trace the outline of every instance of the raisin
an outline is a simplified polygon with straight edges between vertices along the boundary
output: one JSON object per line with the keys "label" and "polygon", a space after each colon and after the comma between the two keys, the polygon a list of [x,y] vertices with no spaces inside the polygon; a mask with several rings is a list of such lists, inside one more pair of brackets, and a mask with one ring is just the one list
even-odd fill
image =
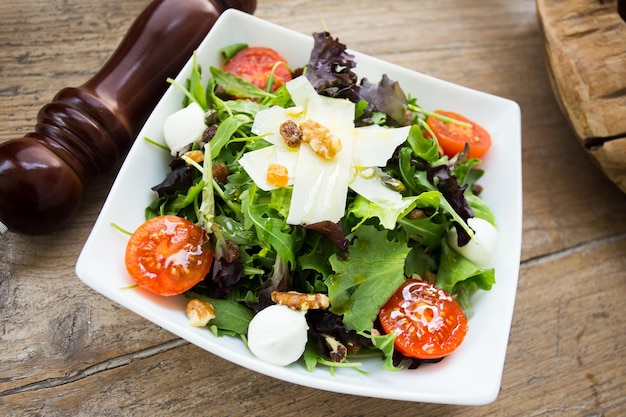
{"label": "raisin", "polygon": [[280,129],[280,133],[283,138],[288,146],[293,148],[298,147],[302,139],[302,133],[299,127],[292,120],[288,120],[281,124]]}
{"label": "raisin", "polygon": [[236,261],[240,254],[240,247],[234,242],[230,240],[226,240],[225,251],[224,249],[223,258],[227,263],[232,263]]}
{"label": "raisin", "polygon": [[203,133],[203,141],[206,142],[210,142],[217,132],[218,126],[217,124],[212,124],[205,129]]}
{"label": "raisin", "polygon": [[227,178],[230,173],[225,163],[221,162],[218,162],[212,166],[212,176],[219,182],[223,184],[227,183]]}

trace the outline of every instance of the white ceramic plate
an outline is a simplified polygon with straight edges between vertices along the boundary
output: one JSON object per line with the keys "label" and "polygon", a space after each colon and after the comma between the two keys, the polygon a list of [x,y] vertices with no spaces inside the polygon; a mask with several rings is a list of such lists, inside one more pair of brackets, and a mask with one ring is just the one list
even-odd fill
{"label": "white ceramic plate", "polygon": [[[384,72],[393,80],[398,80],[406,93],[418,98],[420,105],[428,109],[443,108],[461,113],[483,125],[492,134],[493,146],[483,163],[486,173],[480,182],[484,187],[484,197],[497,217],[501,243],[495,264],[497,282],[492,291],[475,295],[475,309],[465,341],[457,351],[439,363],[423,365],[417,369],[394,372],[381,370],[381,360],[365,361],[363,367],[370,375],[364,375],[353,370],[339,368],[332,377],[327,368],[320,366],[313,372],[308,372],[301,361],[287,367],[277,367],[256,359],[238,338],[216,338],[210,331],[189,326],[184,310],[186,299],[182,296],[169,298],[156,296],[139,289],[122,289],[134,283],[127,273],[123,262],[127,236],[113,229],[111,222],[132,231],[144,221],[144,209],[155,196],[149,188],[160,182],[168,171],[169,155],[140,138],[147,137],[162,142],[162,124],[167,116],[181,107],[182,94],[172,86],[156,107],[129,153],[77,262],[76,271],[83,282],[112,300],[177,335],[214,354],[246,368],[283,380],[310,387],[342,393],[399,400],[455,404],[477,405],[489,403],[496,399],[499,391],[516,292],[520,258],[522,205],[521,184],[521,119],[519,106],[515,102],[465,88],[396,66],[366,55],[355,53],[358,74],[376,83]],[[220,66],[219,48],[235,43],[245,43],[272,47],[281,53],[293,67],[304,65],[308,60],[313,43],[312,36],[296,33],[233,9],[223,14],[198,49],[198,60],[207,73],[210,65]],[[182,84],[188,76],[191,66],[189,61],[177,78]]]}

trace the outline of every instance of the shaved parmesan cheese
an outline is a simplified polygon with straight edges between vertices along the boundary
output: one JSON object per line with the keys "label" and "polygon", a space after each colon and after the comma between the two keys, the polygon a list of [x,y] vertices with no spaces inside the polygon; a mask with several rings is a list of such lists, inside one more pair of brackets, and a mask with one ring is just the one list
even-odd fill
{"label": "shaved parmesan cheese", "polygon": [[284,166],[287,170],[289,178],[286,185],[292,185],[294,181],[294,176],[298,159],[298,152],[288,150],[284,150],[274,146],[270,146],[261,149],[245,153],[239,160],[240,164],[258,187],[265,191],[270,191],[279,187],[267,181],[267,176],[268,170],[271,164]]}
{"label": "shaved parmesan cheese", "polygon": [[[357,193],[364,197],[368,200],[377,204],[395,209],[399,208],[405,204],[400,193],[389,188],[383,183],[377,171],[374,175],[362,175],[357,172],[353,180],[350,184],[350,188]],[[410,202],[405,205],[410,205]]]}
{"label": "shaved parmesan cheese", "polygon": [[[276,184],[268,182],[267,173],[271,163],[285,166],[289,174],[287,185],[293,187],[287,224],[302,225],[325,221],[338,222],[344,215],[349,188],[371,201],[394,210],[401,210],[410,205],[412,201],[405,201],[399,193],[390,189],[383,184],[377,171],[372,169],[372,179],[354,179],[355,168],[364,173],[363,168],[373,168],[386,165],[396,148],[406,140],[410,127],[390,128],[375,126],[354,128],[355,104],[346,99],[339,99],[318,95],[306,77],[300,76],[287,83],[286,87],[296,106],[291,108],[274,107],[258,112],[251,130],[273,145],[266,148],[246,153],[240,158],[239,162],[259,188],[267,191],[277,188]],[[320,143],[303,142],[294,148],[288,146],[280,132],[281,125],[288,120],[292,121],[299,127],[303,125],[316,126],[332,135],[334,149],[320,149]],[[328,143],[328,135],[319,141]]]}
{"label": "shaved parmesan cheese", "polygon": [[303,119],[305,112],[303,108],[298,107],[286,108],[275,106],[268,109],[258,112],[254,120],[251,130],[254,134],[261,135],[268,142],[281,148],[288,148],[280,133],[280,127],[285,121],[290,120],[294,121],[298,125]]}
{"label": "shaved parmesan cheese", "polygon": [[296,106],[305,108],[308,104],[309,99],[318,95],[314,88],[305,76],[300,76],[290,81],[285,85],[292,99]]}
{"label": "shaved parmesan cheese", "polygon": [[410,130],[410,126],[398,128],[387,128],[377,125],[372,125],[355,129],[352,159],[355,167],[376,167],[385,166],[387,162],[392,156],[396,148],[406,140]]}
{"label": "shaved parmesan cheese", "polygon": [[331,160],[325,160],[310,150],[308,146],[301,146],[296,170],[291,203],[287,223],[296,225],[317,223],[323,221],[338,222],[344,215],[350,178],[350,169],[352,161],[352,146],[354,126],[354,103],[347,100],[339,100],[321,96],[316,94],[309,98],[306,113],[306,118],[317,122],[329,129],[341,143],[341,149]]}

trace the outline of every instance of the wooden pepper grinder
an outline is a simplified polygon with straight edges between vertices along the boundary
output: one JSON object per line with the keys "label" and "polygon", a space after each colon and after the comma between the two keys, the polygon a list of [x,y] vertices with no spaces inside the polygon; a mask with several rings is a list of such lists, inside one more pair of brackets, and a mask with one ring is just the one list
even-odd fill
{"label": "wooden pepper grinder", "polygon": [[10,140],[0,144],[0,222],[14,232],[31,235],[48,233],[58,230],[70,220],[78,209],[86,180],[110,169],[129,149],[136,135],[167,87],[166,78],[176,76],[218,18],[228,8],[235,8],[250,13],[256,10],[256,0],[154,0],[136,19],[114,54],[96,74],[80,87],[61,89],[53,100],[39,111],[34,131],[19,139]]}

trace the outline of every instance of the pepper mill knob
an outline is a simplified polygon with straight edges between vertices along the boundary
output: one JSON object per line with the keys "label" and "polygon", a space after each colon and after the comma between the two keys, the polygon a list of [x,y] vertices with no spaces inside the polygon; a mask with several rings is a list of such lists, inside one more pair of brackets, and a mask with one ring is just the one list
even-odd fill
{"label": "pepper mill knob", "polygon": [[76,88],[64,88],[46,105],[39,111],[34,132],[26,134],[23,138],[6,141],[0,144],[0,222],[14,232],[31,235],[44,234],[58,230],[74,216],[80,205],[86,180],[110,170],[129,149],[133,140],[155,105],[167,88],[166,78],[177,74],[219,17],[228,8],[235,8],[252,14],[256,8],[256,0],[154,0],[136,19],[113,55],[97,73],[83,85]]}

